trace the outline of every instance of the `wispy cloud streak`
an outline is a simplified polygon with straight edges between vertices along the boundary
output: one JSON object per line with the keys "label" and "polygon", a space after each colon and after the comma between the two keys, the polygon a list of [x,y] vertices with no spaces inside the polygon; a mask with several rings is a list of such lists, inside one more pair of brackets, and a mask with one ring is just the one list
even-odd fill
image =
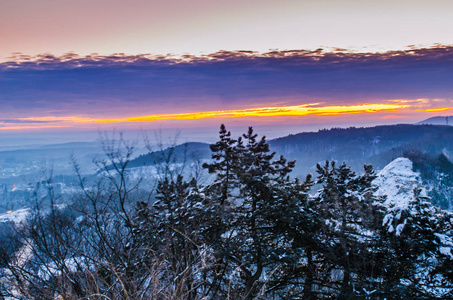
{"label": "wispy cloud streak", "polygon": [[[412,101],[411,104],[402,102],[398,104],[393,101],[386,103],[371,103],[359,105],[324,106],[319,103],[307,104],[290,106],[247,108],[248,109],[212,111],[204,111],[188,113],[160,114],[137,116],[131,116],[124,118],[113,118],[105,119],[80,117],[76,116],[56,117],[52,116],[40,117],[32,117],[4,120],[0,120],[0,129],[44,128],[73,127],[80,125],[109,124],[116,123],[149,123],[161,121],[182,120],[222,119],[229,118],[262,118],[285,117],[318,116],[332,116],[360,114],[368,113],[399,112],[424,106],[419,104],[425,100],[423,99]],[[43,122],[50,125],[42,125]]]}

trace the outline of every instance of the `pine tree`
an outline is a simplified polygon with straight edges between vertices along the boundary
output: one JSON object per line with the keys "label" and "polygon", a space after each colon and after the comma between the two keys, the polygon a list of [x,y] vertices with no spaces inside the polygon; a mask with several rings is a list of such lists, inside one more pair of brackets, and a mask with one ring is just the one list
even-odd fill
{"label": "pine tree", "polygon": [[421,189],[417,187],[414,191],[414,198],[405,208],[396,208],[390,207],[388,212],[383,221],[383,227],[382,240],[386,245],[387,252],[385,256],[386,269],[383,275],[383,284],[381,291],[382,296],[396,295],[401,298],[431,298],[439,294],[435,292],[439,286],[447,290],[453,287],[450,275],[445,266],[450,265],[453,257],[451,253],[453,246],[451,238],[451,218],[450,214],[442,211],[428,202],[428,198],[421,195]]}
{"label": "pine tree", "polygon": [[[208,194],[206,206],[206,210],[211,219],[205,223],[203,234],[204,240],[213,250],[215,254],[215,261],[212,265],[212,277],[210,281],[208,293],[215,298],[218,294],[223,292],[225,280],[228,270],[231,266],[227,258],[232,248],[228,240],[234,230],[234,204],[232,192],[238,188],[238,180],[234,170],[239,164],[238,160],[237,145],[238,141],[231,138],[231,134],[225,127],[222,123],[219,133],[219,141],[209,146],[212,152],[212,163],[206,163],[202,166],[207,169],[209,173],[215,175],[213,182],[205,188],[205,192]],[[241,145],[241,140],[238,144]]]}
{"label": "pine tree", "polygon": [[[216,199],[216,187],[221,186],[223,192],[218,196],[220,205],[215,207],[221,210],[217,213],[221,218],[221,222],[214,223],[217,228],[221,228],[217,235],[211,236],[211,243],[218,258],[218,265],[224,267],[218,272],[224,277],[218,278],[218,282],[222,282],[228,277],[231,282],[227,283],[234,286],[234,297],[251,298],[267,288],[262,280],[263,276],[278,267],[280,258],[290,249],[288,238],[283,244],[284,233],[278,226],[287,222],[293,213],[297,213],[300,197],[305,199],[308,183],[302,188],[300,182],[290,180],[288,176],[295,164],[294,160],[289,162],[282,157],[278,160],[274,160],[275,153],[270,151],[269,147],[264,136],[259,141],[251,126],[246,134],[236,140],[232,140],[222,124],[220,134],[220,141],[212,146],[214,163],[205,165],[211,173],[217,174],[212,187],[207,188]],[[232,276],[235,272],[239,272],[239,276]],[[294,196],[299,193],[299,198]]]}
{"label": "pine tree", "polygon": [[317,270],[315,265],[313,251],[316,247],[314,235],[319,226],[317,216],[317,212],[313,209],[308,192],[313,184],[311,175],[307,175],[305,181],[301,182],[297,179],[279,184],[279,188],[274,190],[274,203],[270,206],[265,215],[273,223],[272,230],[278,243],[275,243],[273,254],[277,262],[277,271],[273,274],[270,285],[270,290],[276,291],[288,299],[314,299],[313,288]]}
{"label": "pine tree", "polygon": [[158,249],[160,253],[164,254],[168,263],[165,276],[170,279],[175,288],[175,296],[187,299],[196,299],[198,283],[195,281],[195,277],[200,275],[200,269],[201,255],[200,251],[202,243],[201,235],[205,216],[203,207],[205,203],[203,203],[204,199],[198,190],[197,184],[195,180],[188,182],[184,181],[182,176],[178,176],[175,181],[166,179],[159,183],[157,201],[153,206],[155,213],[155,219],[157,234],[160,241],[161,249]]}
{"label": "pine tree", "polygon": [[206,163],[202,166],[208,169],[209,173],[216,175],[214,182],[211,186],[211,192],[215,191],[218,195],[215,196],[220,199],[220,204],[224,205],[230,195],[231,188],[237,187],[237,179],[235,175],[234,169],[238,164],[238,154],[234,146],[236,145],[237,141],[231,138],[231,132],[227,131],[223,123],[219,132],[219,140],[217,143],[210,145],[210,148],[213,153],[211,158],[215,161],[210,164]]}
{"label": "pine tree", "polygon": [[318,179],[317,184],[324,184],[314,200],[314,207],[318,213],[320,229],[316,236],[317,242],[317,254],[321,259],[319,269],[324,271],[325,280],[321,284],[329,288],[331,294],[338,293],[338,299],[350,299],[361,294],[373,290],[372,285],[375,279],[373,254],[370,250],[376,238],[376,229],[381,219],[382,210],[379,200],[374,195],[375,188],[370,184],[376,176],[371,166],[364,165],[364,174],[358,175],[343,163],[338,168],[334,161],[328,162],[322,167],[317,164]]}

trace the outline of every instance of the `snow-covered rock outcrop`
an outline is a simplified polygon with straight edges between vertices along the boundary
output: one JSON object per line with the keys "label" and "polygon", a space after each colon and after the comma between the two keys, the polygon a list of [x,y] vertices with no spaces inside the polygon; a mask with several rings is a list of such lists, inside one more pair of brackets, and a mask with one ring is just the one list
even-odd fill
{"label": "snow-covered rock outcrop", "polygon": [[[409,206],[409,201],[414,199],[414,188],[422,186],[422,182],[419,173],[413,171],[413,165],[411,160],[402,157],[394,160],[378,173],[378,177],[372,183],[378,187],[378,189],[375,194],[381,196],[387,195],[385,203],[388,207],[392,207],[396,209],[405,209]],[[422,190],[422,195],[426,196],[426,191]]]}

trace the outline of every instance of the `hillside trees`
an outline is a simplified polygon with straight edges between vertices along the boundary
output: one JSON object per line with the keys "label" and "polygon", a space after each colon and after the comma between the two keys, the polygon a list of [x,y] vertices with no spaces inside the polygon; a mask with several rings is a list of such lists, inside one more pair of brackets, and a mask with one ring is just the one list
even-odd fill
{"label": "hillside trees", "polygon": [[[435,298],[450,297],[453,290],[451,268],[453,264],[452,216],[426,203],[417,189],[406,209],[384,205],[384,198],[375,196],[373,182],[376,176],[372,166],[366,165],[362,173],[353,172],[347,165],[330,162],[317,166],[318,177],[314,180],[311,175],[302,180],[289,177],[296,163],[272,153],[265,137],[258,138],[252,128],[235,140],[222,124],[219,134],[219,141],[211,146],[212,159],[203,165],[212,178],[204,186],[192,176],[173,171],[169,163],[172,159],[163,159],[154,195],[140,191],[140,179],[129,176],[128,166],[134,146],[120,139],[105,141],[106,161],[98,161],[99,171],[91,184],[80,175],[81,192],[73,202],[64,207],[53,205],[52,180],[48,181],[49,194],[43,195],[33,194],[38,205],[41,196],[50,199],[50,206],[36,208],[25,224],[19,226],[18,232],[22,238],[15,259],[2,260],[2,272],[11,284],[2,286],[3,294],[21,299],[53,299],[61,296],[65,299],[249,299],[352,299]],[[312,192],[314,183],[319,190]]]}

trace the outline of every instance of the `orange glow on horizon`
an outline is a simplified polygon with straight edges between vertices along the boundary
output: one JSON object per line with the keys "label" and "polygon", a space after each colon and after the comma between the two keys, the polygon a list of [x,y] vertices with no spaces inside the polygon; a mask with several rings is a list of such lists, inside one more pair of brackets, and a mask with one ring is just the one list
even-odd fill
{"label": "orange glow on horizon", "polygon": [[381,103],[373,104],[334,106],[319,106],[317,104],[309,104],[289,106],[252,108],[237,110],[211,111],[187,113],[161,114],[134,117],[111,119],[93,119],[94,122],[99,123],[141,122],[151,122],[169,120],[193,120],[213,118],[231,118],[254,117],[296,116],[319,115],[339,115],[365,113],[375,113],[385,111],[392,111],[410,107],[410,105],[394,104],[385,104]]}
{"label": "orange glow on horizon", "polygon": [[432,112],[442,111],[446,111],[451,109],[451,107],[448,107],[444,108],[434,108],[426,109],[418,110],[416,111]]}
{"label": "orange glow on horizon", "polygon": [[271,106],[241,109],[204,111],[183,113],[177,113],[157,114],[137,116],[113,118],[100,118],[81,116],[52,116],[16,118],[17,122],[11,121],[4,123],[0,122],[0,130],[15,130],[65,128],[78,127],[84,126],[86,128],[91,127],[94,125],[124,123],[122,124],[149,123],[161,121],[187,121],[192,120],[238,118],[269,118],[269,119],[281,117],[288,119],[292,117],[319,117],[317,118],[353,115],[381,114],[379,119],[396,118],[401,118],[403,114],[421,112],[428,112],[445,111],[451,109],[450,107],[436,108],[428,108],[429,102],[425,103],[425,99],[417,99],[415,100],[388,100],[382,103],[373,103],[350,105],[340,105],[322,106],[322,103],[314,103],[297,105],[279,106]]}

